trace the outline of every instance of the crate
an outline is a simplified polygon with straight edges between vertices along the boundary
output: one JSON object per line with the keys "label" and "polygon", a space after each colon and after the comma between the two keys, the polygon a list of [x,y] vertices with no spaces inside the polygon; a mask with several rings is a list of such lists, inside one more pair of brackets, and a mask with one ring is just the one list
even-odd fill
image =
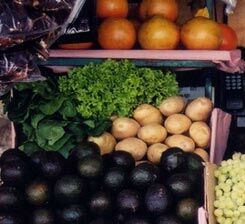
{"label": "crate", "polygon": [[[204,189],[205,187],[204,203],[203,207],[200,207],[198,211],[198,224],[216,224],[215,219],[213,215],[213,210],[214,193],[215,179],[213,173],[217,163],[217,165],[222,161],[225,151],[228,139],[229,131],[231,120],[231,115],[226,113],[219,109],[215,108],[212,113],[210,121],[211,131],[210,157],[210,163],[206,163],[204,179],[205,184]],[[15,133],[12,122],[8,122],[11,126],[11,135],[8,147],[13,148],[15,145]]]}
{"label": "crate", "polygon": [[199,220],[198,224],[216,224],[216,220],[213,213],[214,212],[214,208],[213,204],[215,196],[215,192],[214,189],[215,185],[215,181],[214,172],[216,168],[221,162],[223,159],[228,139],[230,126],[231,122],[231,115],[226,113],[219,109],[214,109],[212,113],[211,120],[211,126],[212,134],[211,138],[210,157],[210,162],[205,164],[204,179],[204,193],[205,191],[204,200],[204,207],[200,208],[198,216]]}

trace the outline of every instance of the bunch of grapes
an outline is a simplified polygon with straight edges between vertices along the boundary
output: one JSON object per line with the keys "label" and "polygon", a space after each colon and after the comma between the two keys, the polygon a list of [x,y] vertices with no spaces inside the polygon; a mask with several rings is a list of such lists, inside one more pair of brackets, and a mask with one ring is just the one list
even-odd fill
{"label": "bunch of grapes", "polygon": [[215,199],[214,204],[215,209],[214,214],[216,217],[218,223],[223,224],[245,224],[245,154],[236,153],[231,157],[233,158],[226,161],[222,161],[221,165],[215,172],[215,176],[217,179],[217,185],[215,188],[216,201]]}

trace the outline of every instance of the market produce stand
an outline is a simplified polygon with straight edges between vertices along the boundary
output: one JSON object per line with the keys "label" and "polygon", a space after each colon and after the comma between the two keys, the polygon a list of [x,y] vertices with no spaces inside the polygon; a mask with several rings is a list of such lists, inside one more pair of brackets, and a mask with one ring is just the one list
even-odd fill
{"label": "market produce stand", "polygon": [[133,61],[136,65],[141,66],[163,67],[182,68],[192,68],[215,67],[218,62],[222,62],[227,63],[240,60],[241,58],[241,51],[239,50],[228,51],[212,50],[147,50],[51,50],[49,59],[46,61],[40,61],[40,65],[53,66],[80,66],[85,65],[91,62],[100,63],[104,60],[109,58],[114,59],[129,59]]}

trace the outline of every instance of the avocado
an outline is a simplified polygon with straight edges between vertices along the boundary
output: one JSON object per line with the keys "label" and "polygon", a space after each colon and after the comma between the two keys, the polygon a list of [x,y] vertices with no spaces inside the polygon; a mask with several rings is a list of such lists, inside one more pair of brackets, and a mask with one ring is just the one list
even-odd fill
{"label": "avocado", "polygon": [[56,180],[62,173],[64,168],[65,162],[65,160],[63,156],[57,152],[51,151],[47,151],[46,154],[46,156],[41,160],[40,167],[41,172],[44,177],[50,180]]}
{"label": "avocado", "polygon": [[87,180],[86,181],[87,187],[89,192],[87,192],[91,194],[89,195],[93,194],[93,193],[98,191],[101,190],[102,186],[101,181],[102,183],[101,179],[89,179]]}
{"label": "avocado", "polygon": [[161,156],[160,165],[162,171],[170,173],[177,172],[183,172],[186,168],[186,156],[185,152],[181,149],[177,147],[172,147],[163,152]]}
{"label": "avocado", "polygon": [[24,201],[21,194],[14,188],[5,186],[1,186],[0,189],[0,211],[17,211],[23,208],[24,202]]}
{"label": "avocado", "polygon": [[191,171],[202,174],[204,169],[204,165],[203,164],[204,160],[198,155],[194,153],[187,153],[186,160],[187,168],[190,172]]}
{"label": "avocado", "polygon": [[192,224],[197,223],[197,220],[198,206],[199,208],[198,204],[195,199],[189,198],[185,198],[187,199],[182,199],[182,200],[178,202],[176,209],[176,213],[180,220],[189,224],[194,223]]}
{"label": "avocado", "polygon": [[107,171],[106,172],[103,177],[103,186],[110,191],[115,192],[117,192],[121,190],[126,187],[127,181],[127,174],[124,170],[120,168],[115,167],[113,168],[112,168]]}
{"label": "avocado", "polygon": [[143,216],[133,216],[129,218],[125,221],[125,224],[152,224],[152,222],[147,218]]}
{"label": "avocado", "polygon": [[44,205],[48,203],[50,199],[50,189],[46,181],[39,179],[41,180],[35,180],[28,184],[26,187],[25,194],[26,192],[26,199],[29,204],[32,205],[36,206],[40,206]]}
{"label": "avocado", "polygon": [[6,185],[16,187],[23,187],[28,181],[31,175],[30,169],[26,162],[20,161],[22,160],[16,160],[18,161],[14,161],[8,162],[3,164],[1,172],[1,179]]}
{"label": "avocado", "polygon": [[75,164],[80,160],[87,156],[94,155],[100,155],[100,149],[98,145],[96,143],[87,141],[81,143],[71,150],[70,154],[68,158],[68,160]]}
{"label": "avocado", "polygon": [[194,171],[187,171],[185,174],[188,176],[194,186],[197,186],[200,181],[201,181],[202,177],[200,174]]}
{"label": "avocado", "polygon": [[120,213],[125,214],[133,214],[139,211],[140,207],[140,197],[138,193],[136,191],[128,189],[123,189],[118,195],[116,199],[117,207]]}
{"label": "avocado", "polygon": [[39,168],[41,165],[41,163],[43,160],[44,162],[47,156],[47,151],[43,150],[38,150],[40,151],[35,151],[31,156],[31,160],[33,164],[36,168]]}
{"label": "avocado", "polygon": [[102,175],[103,171],[103,162],[101,156],[95,155],[89,155],[91,156],[86,156],[86,157],[78,161],[77,168],[79,174],[83,177],[91,179],[95,179],[100,177]]}
{"label": "avocado", "polygon": [[95,216],[105,216],[110,215],[113,209],[112,198],[110,194],[106,192],[100,191],[99,192],[95,192],[91,197],[88,202],[89,212]]}
{"label": "avocado", "polygon": [[152,184],[147,190],[144,201],[145,202],[145,206],[148,212],[152,214],[153,215],[159,215],[165,212],[169,209],[171,205],[171,201],[170,194],[164,185],[158,184]]}
{"label": "avocado", "polygon": [[16,149],[9,149],[3,152],[0,158],[0,164],[1,166],[6,163],[11,162],[18,161],[20,160],[26,162],[28,161],[28,157],[27,156],[24,152],[20,150],[15,148]]}
{"label": "avocado", "polygon": [[125,151],[120,151],[120,150],[118,151],[114,151],[111,153],[110,162],[110,167],[119,167],[129,172],[130,171],[135,167],[135,161],[131,154]]}
{"label": "avocado", "polygon": [[118,212],[114,215],[113,220],[113,224],[124,224],[125,221],[128,215],[127,214],[123,214],[120,212]]}
{"label": "avocado", "polygon": [[53,211],[50,210],[46,208],[37,208],[39,209],[35,209],[32,213],[30,219],[30,223],[33,224],[55,224],[55,217]]}
{"label": "avocado", "polygon": [[182,222],[176,217],[172,215],[162,215],[158,217],[156,221],[156,224],[182,224]]}
{"label": "avocado", "polygon": [[112,153],[107,153],[103,155],[102,154],[102,158],[104,171],[105,173],[108,169],[112,168],[111,165],[111,159]]}
{"label": "avocado", "polygon": [[109,220],[101,218],[96,219],[92,220],[89,224],[113,224],[113,222]]}
{"label": "avocado", "polygon": [[84,200],[86,193],[86,186],[83,180],[79,177],[75,175],[65,175],[63,176],[57,180],[54,186],[54,193],[55,201],[63,205],[80,203],[82,199],[83,200]]}
{"label": "avocado", "polygon": [[167,181],[166,185],[172,193],[174,197],[178,199],[178,198],[189,197],[194,191],[195,190],[194,187],[192,180],[190,178],[187,173],[181,173],[177,174],[174,174],[167,179]]}
{"label": "avocado", "polygon": [[23,217],[19,216],[15,214],[1,213],[0,214],[0,224],[24,224],[25,222],[23,221]]}
{"label": "avocado", "polygon": [[57,214],[58,218],[60,224],[88,224],[88,219],[87,214],[84,208],[80,206],[76,205],[70,205],[66,207],[59,211],[58,212]]}
{"label": "avocado", "polygon": [[157,181],[159,177],[159,172],[158,168],[154,165],[147,162],[144,162],[135,167],[131,172],[129,178],[130,182],[132,187],[138,190],[144,190],[151,185]]}

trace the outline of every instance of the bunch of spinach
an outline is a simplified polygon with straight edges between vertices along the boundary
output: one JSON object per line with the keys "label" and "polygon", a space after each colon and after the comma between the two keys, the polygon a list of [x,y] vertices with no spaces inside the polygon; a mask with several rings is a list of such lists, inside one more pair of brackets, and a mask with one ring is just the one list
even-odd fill
{"label": "bunch of spinach", "polygon": [[30,83],[18,83],[13,89],[13,96],[8,95],[4,97],[5,109],[8,115],[9,119],[13,121],[16,126],[18,140],[16,141],[27,153],[31,153],[37,149],[41,148],[47,150],[58,151],[66,157],[71,149],[72,148],[87,135],[92,135],[96,136],[101,134],[110,127],[111,123],[110,119],[98,120],[86,120],[77,113],[75,104],[72,99],[66,96],[59,91],[57,79],[55,78],[48,78],[47,80]]}
{"label": "bunch of spinach", "polygon": [[158,106],[163,99],[178,93],[178,84],[175,75],[171,72],[135,66],[132,62],[125,60],[118,61],[112,60],[108,60],[100,64],[89,64],[83,67],[79,67],[72,70],[65,76],[59,78],[59,88],[62,93],[76,102],[76,109],[79,114],[88,119],[102,119],[116,115],[119,116],[130,116],[135,108],[142,103],[147,103]]}

